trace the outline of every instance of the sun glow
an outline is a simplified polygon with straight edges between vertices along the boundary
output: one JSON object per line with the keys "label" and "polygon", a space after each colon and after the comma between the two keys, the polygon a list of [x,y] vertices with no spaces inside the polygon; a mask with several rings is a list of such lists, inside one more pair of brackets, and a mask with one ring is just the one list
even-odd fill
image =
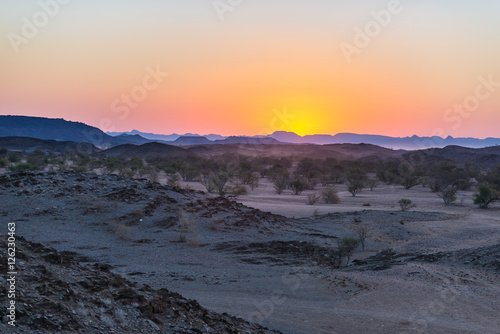
{"label": "sun glow", "polygon": [[302,136],[307,135],[325,132],[332,128],[333,111],[332,106],[317,99],[311,98],[294,98],[289,100],[289,104],[286,109],[287,114],[288,116],[284,124],[285,131],[290,131]]}

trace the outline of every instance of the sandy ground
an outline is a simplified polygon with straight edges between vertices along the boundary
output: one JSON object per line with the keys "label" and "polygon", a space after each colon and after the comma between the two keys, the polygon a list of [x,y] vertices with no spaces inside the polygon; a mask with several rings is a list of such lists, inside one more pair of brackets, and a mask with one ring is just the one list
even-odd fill
{"label": "sandy ground", "polygon": [[[16,222],[22,236],[61,250],[72,250],[100,262],[111,264],[115,271],[135,281],[148,284],[155,288],[167,287],[217,312],[226,312],[289,333],[500,333],[500,255],[497,247],[500,243],[500,209],[498,205],[488,210],[477,209],[472,203],[472,192],[459,193],[458,205],[446,206],[437,196],[421,186],[406,191],[402,187],[381,185],[373,191],[366,190],[354,198],[341,186],[336,186],[342,201],[339,205],[305,205],[307,191],[298,197],[287,192],[279,196],[273,193],[272,185],[263,180],[257,189],[237,200],[246,206],[284,216],[278,217],[256,211],[235,203],[220,201],[199,192],[178,192],[154,186],[147,182],[106,176],[93,178],[68,173],[35,177],[41,183],[3,188],[0,197],[3,219]],[[356,264],[335,268],[324,264],[315,257],[308,257],[299,246],[294,254],[272,245],[277,241],[302,242],[327,249],[335,248],[337,238],[354,235],[357,226],[367,226],[370,230],[365,251],[359,250],[353,258]],[[400,256],[392,264],[376,270],[364,266],[363,262],[388,247]],[[178,243],[179,233],[172,221],[181,208],[192,223],[187,243]],[[418,206],[410,212],[401,212],[397,203],[400,198],[409,198]],[[435,256],[418,258],[419,254],[440,254]],[[264,244],[264,250],[257,250],[255,243]],[[202,189],[201,185],[194,183],[189,187]]]}

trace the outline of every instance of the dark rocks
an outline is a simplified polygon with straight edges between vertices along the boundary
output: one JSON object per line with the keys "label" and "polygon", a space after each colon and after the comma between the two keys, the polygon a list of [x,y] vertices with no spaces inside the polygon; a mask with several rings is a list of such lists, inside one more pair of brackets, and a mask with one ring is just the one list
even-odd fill
{"label": "dark rocks", "polygon": [[[228,315],[221,315],[202,308],[196,301],[187,299],[166,289],[154,290],[147,286],[139,287],[116,274],[110,272],[111,266],[101,264],[83,265],[78,262],[78,258],[69,252],[59,252],[36,243],[28,242],[20,236],[17,241],[17,254],[23,254],[23,270],[19,272],[16,298],[17,312],[16,334],[69,332],[74,333],[158,333],[279,333]],[[0,270],[6,271],[7,246],[5,235],[0,235]],[[3,299],[7,292],[3,284],[0,288],[0,295]],[[4,308],[0,315],[6,316]]]}

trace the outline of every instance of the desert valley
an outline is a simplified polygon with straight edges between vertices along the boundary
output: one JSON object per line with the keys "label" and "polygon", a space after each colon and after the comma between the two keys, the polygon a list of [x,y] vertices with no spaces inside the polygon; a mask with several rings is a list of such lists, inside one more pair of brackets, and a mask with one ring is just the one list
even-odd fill
{"label": "desert valley", "polygon": [[[104,149],[88,144],[21,137],[2,137],[0,141],[4,161],[0,179],[3,221],[15,222],[18,245],[18,333],[82,332],[207,333],[448,333],[498,333],[498,310],[500,262],[500,220],[498,198],[500,148],[472,149],[451,146],[441,149],[415,151],[393,150],[367,144],[302,145],[294,144],[234,144],[174,146],[163,143],[123,144]],[[482,187],[489,190],[489,203],[480,201]],[[7,260],[1,248],[4,267]]]}

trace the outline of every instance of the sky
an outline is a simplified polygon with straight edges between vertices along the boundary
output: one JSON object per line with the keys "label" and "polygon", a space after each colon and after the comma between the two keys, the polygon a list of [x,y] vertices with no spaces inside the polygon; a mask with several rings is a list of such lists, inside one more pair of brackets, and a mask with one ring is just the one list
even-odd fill
{"label": "sky", "polygon": [[161,134],[186,133],[233,135],[264,135],[277,131],[292,131],[298,134],[334,134],[344,132],[398,136],[500,137],[500,2],[492,0],[467,1],[453,0],[342,0],[106,0],[25,0],[0,2],[0,114],[50,117],[83,122],[106,131],[129,131],[133,129]]}

